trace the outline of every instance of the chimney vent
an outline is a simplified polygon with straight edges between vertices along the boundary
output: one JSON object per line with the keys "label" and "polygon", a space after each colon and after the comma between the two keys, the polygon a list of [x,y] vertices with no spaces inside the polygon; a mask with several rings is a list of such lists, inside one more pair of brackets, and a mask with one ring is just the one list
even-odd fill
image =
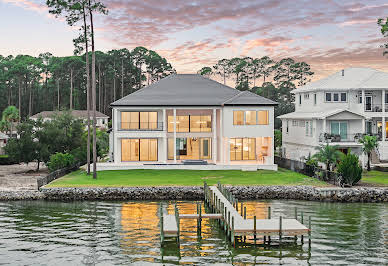
{"label": "chimney vent", "polygon": [[344,68],[342,71],[342,76],[344,76]]}

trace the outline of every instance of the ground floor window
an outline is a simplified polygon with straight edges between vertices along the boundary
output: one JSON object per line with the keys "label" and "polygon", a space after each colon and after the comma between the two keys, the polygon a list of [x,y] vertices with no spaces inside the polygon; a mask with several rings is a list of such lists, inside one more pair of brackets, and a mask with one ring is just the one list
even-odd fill
{"label": "ground floor window", "polygon": [[128,161],[157,161],[158,147],[158,143],[157,139],[121,139],[121,156],[123,162]]}
{"label": "ground floor window", "polygon": [[230,154],[230,161],[239,161],[250,160],[255,161],[259,164],[264,164],[268,161],[271,154],[271,148],[272,142],[271,144],[272,138],[270,137],[259,137],[255,138],[229,138]]}
{"label": "ground floor window", "polygon": [[331,122],[331,134],[334,135],[340,135],[341,139],[347,139],[347,122],[333,122],[335,121]]}
{"label": "ground floor window", "polygon": [[[192,160],[207,159],[211,159],[211,138],[176,138],[176,158],[179,160]],[[168,138],[168,159],[173,161],[174,157],[174,138]]]}
{"label": "ground floor window", "polygon": [[255,138],[231,138],[230,141],[230,160],[234,161],[235,160],[255,160],[256,158],[256,142]]}

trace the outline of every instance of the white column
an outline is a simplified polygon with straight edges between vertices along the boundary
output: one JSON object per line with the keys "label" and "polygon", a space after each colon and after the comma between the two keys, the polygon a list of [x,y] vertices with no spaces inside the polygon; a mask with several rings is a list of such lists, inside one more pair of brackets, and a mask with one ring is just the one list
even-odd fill
{"label": "white column", "polygon": [[174,136],[174,163],[178,162],[177,161],[176,146],[176,110],[174,107],[173,112],[173,118],[174,124],[173,128],[174,128],[173,132]]}
{"label": "white column", "polygon": [[163,112],[163,117],[162,122],[163,120],[163,127],[162,125],[163,131],[163,147],[164,159],[164,163],[167,163],[168,157],[168,141],[167,136],[168,120],[166,114],[166,110],[164,107]]}
{"label": "white column", "polygon": [[230,165],[230,144],[229,142],[230,140],[231,139],[227,138],[225,139],[227,144],[226,149],[226,159],[227,165]]}
{"label": "white column", "polygon": [[326,128],[326,118],[324,118],[323,121],[323,133],[329,133],[325,131],[328,130]]}
{"label": "white column", "polygon": [[224,156],[224,146],[225,144],[223,138],[223,109],[220,109],[220,113],[219,111],[220,117],[220,135],[219,133],[220,139],[219,137],[220,145],[220,160],[223,165],[225,163]]}
{"label": "white column", "polygon": [[217,109],[213,108],[212,129],[213,133],[213,157],[213,162],[216,163],[217,161],[217,125],[216,114],[216,110]]}
{"label": "white column", "polygon": [[385,88],[382,92],[382,115],[383,113],[382,118],[382,140],[384,145],[386,138],[386,127],[385,122],[386,124],[385,117],[386,114],[385,109],[385,97],[386,91]]}
{"label": "white column", "polygon": [[384,145],[386,138],[386,127],[385,123],[386,123],[384,114],[383,113],[382,120],[382,141]]}
{"label": "white column", "polygon": [[366,122],[365,119],[362,119],[362,132],[360,133],[365,134],[366,130],[365,131],[365,126]]}

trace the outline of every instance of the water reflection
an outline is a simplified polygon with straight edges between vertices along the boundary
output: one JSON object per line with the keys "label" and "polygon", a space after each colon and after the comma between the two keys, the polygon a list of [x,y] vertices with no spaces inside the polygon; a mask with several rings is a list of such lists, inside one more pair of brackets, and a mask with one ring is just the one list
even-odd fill
{"label": "water reflection", "polygon": [[[161,246],[158,211],[160,204],[168,205],[168,212],[172,214],[174,202],[78,202],[68,203],[36,201],[34,202],[0,202],[0,264],[24,265],[29,264],[66,265],[71,264],[104,265],[137,263],[141,265],[146,263],[181,264],[206,264],[219,263],[239,265],[268,264],[295,264],[300,265],[333,264],[351,265],[358,264],[370,264],[383,265],[388,263],[388,208],[386,204],[346,204],[294,201],[267,201],[245,202],[247,217],[252,218],[255,214],[259,219],[268,217],[268,206],[272,208],[272,217],[294,217],[294,207],[304,214],[306,223],[308,215],[312,216],[313,229],[311,251],[306,244],[292,243],[282,246],[259,246],[241,245],[236,248],[232,247],[216,221],[204,219],[202,225],[202,234],[197,236],[197,220],[181,219],[181,233],[180,244],[173,242]],[[181,214],[196,213],[196,202],[184,202],[177,202]]]}

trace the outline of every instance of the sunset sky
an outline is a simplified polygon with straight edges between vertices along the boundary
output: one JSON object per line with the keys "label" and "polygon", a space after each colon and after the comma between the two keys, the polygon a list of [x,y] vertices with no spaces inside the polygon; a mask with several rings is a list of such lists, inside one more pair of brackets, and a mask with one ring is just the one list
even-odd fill
{"label": "sunset sky", "polygon": [[[275,0],[240,1],[236,0],[200,0],[196,1],[174,0],[148,0],[141,1],[117,0],[104,1],[109,10],[109,15],[97,17],[97,49],[105,51],[118,48],[132,49],[137,46],[143,46],[156,51],[168,59],[179,73],[194,73],[203,66],[210,66],[216,63],[218,59],[243,56],[260,57],[267,55],[275,59],[289,57],[309,63],[316,74],[314,79],[330,74],[340,69],[351,66],[363,66],[388,71],[388,59],[383,57],[380,45],[385,42],[376,23],[378,18],[388,16],[388,4],[386,0],[351,1],[345,0],[335,1],[325,0],[295,1]],[[30,54],[35,56],[46,51],[58,56],[71,55],[73,51],[72,40],[77,34],[77,29],[68,27],[63,19],[56,18],[49,14],[44,0],[0,0],[0,30],[1,36],[0,55]]]}

